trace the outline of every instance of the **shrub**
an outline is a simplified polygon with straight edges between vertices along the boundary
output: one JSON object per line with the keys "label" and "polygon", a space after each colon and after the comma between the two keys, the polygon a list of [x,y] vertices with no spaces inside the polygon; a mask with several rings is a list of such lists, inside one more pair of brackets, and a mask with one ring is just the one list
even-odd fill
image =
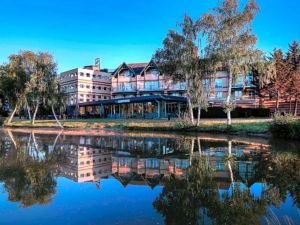
{"label": "shrub", "polygon": [[269,128],[271,133],[275,137],[290,139],[295,139],[300,140],[300,121],[295,118],[291,115],[287,114],[285,115],[281,115],[276,113],[273,117],[273,121]]}
{"label": "shrub", "polygon": [[[232,116],[232,118],[238,118],[257,117],[270,117],[270,110],[265,108],[243,108],[237,107],[231,112]],[[202,110],[201,113],[201,117],[204,118],[226,118],[226,114],[223,107],[209,107],[207,110],[207,111]],[[194,116],[196,117],[196,112],[194,112]]]}

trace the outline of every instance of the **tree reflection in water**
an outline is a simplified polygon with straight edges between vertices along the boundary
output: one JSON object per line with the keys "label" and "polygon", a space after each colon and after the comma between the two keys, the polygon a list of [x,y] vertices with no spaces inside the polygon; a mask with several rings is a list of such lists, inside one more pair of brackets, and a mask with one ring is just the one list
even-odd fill
{"label": "tree reflection in water", "polygon": [[[122,182],[125,189],[129,184],[142,185],[149,185],[152,189],[157,185],[163,185],[161,193],[153,203],[154,208],[164,217],[166,224],[224,224],[231,225],[262,224],[296,224],[296,221],[278,219],[275,213],[270,212],[270,206],[279,207],[290,195],[296,205],[300,206],[299,188],[300,184],[300,167],[298,155],[290,152],[271,151],[267,144],[247,142],[237,142],[232,139],[208,137],[204,138],[192,136],[180,136],[159,138],[150,136],[128,136],[106,135],[100,136],[68,135],[55,134],[50,138],[30,131],[25,133],[12,132],[8,130],[5,136],[0,137],[0,181],[8,195],[9,201],[19,202],[22,207],[28,207],[35,204],[45,204],[50,202],[56,191],[56,176],[63,176],[78,182],[85,182],[90,181],[100,183],[100,179],[106,179],[111,175]],[[262,191],[254,194],[251,190],[253,183],[262,186]]]}
{"label": "tree reflection in water", "polygon": [[239,181],[234,181],[233,174],[238,174],[236,170],[236,158],[231,157],[231,141],[228,141],[229,154],[224,157],[224,161],[228,168],[232,187],[228,190],[221,190],[213,176],[214,172],[209,163],[208,157],[203,157],[193,158],[186,179],[173,175],[165,180],[163,190],[159,197],[154,201],[153,206],[165,219],[165,224],[205,224],[252,225],[264,223],[269,224],[297,224],[287,218],[284,222],[280,222],[276,215],[269,210],[269,206],[273,205],[279,207],[280,201],[284,202],[287,197],[287,193],[290,193],[295,203],[299,205],[299,189],[300,185],[299,181],[300,165],[297,155],[283,153],[279,153],[265,157],[260,156],[260,159],[255,167],[255,176],[256,182],[263,182],[263,189],[260,196],[256,197],[251,192],[247,182],[244,184]]}
{"label": "tree reflection in water", "polygon": [[[29,134],[28,143],[23,143],[16,141],[11,133],[9,134],[10,140],[4,138],[0,146],[1,151],[0,158],[0,182],[3,182],[5,190],[8,194],[9,201],[20,203],[22,207],[28,207],[37,204],[46,204],[51,202],[52,197],[55,193],[56,185],[55,177],[56,177],[58,165],[64,162],[64,152],[61,151],[53,146],[54,150],[50,152],[41,144],[39,145],[42,147],[38,147],[34,134]],[[40,155],[44,156],[41,159]]]}

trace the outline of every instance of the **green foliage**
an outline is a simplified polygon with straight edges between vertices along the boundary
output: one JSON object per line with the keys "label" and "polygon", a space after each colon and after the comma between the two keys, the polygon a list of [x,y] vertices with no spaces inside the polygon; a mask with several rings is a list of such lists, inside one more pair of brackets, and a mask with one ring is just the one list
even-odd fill
{"label": "green foliage", "polygon": [[285,115],[275,114],[274,117],[274,119],[271,125],[270,126],[270,131],[274,137],[276,137],[290,139],[300,140],[300,121],[295,118],[291,115],[289,114]]}

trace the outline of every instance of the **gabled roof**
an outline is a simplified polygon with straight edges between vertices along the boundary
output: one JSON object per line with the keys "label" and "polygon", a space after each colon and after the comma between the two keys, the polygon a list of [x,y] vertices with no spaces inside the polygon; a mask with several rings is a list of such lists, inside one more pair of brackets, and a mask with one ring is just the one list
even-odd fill
{"label": "gabled roof", "polygon": [[141,73],[148,64],[149,66],[149,63],[136,63],[126,64],[125,62],[123,63],[114,71],[112,75],[114,76],[122,69],[126,68],[130,70],[135,76],[139,74],[141,74]]}
{"label": "gabled roof", "polygon": [[139,73],[141,74],[145,72],[149,67],[154,67],[158,69],[159,69],[156,63],[152,60],[143,68],[143,70]]}

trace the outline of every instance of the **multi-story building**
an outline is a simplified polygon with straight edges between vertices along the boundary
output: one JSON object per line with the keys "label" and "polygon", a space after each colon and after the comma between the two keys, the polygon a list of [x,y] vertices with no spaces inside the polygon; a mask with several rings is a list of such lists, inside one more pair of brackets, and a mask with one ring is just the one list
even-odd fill
{"label": "multi-story building", "polygon": [[67,104],[68,106],[86,102],[92,102],[102,100],[110,99],[111,93],[111,80],[110,73],[107,72],[107,70],[101,70],[99,64],[97,65],[85,66],[82,68],[77,68],[67,71],[60,73],[60,80],[61,88],[67,95]]}
{"label": "multi-story building", "polygon": [[186,86],[185,82],[174,82],[167,76],[161,73],[160,72],[156,64],[152,61],[148,63],[141,63],[129,64],[123,63],[113,72],[112,77],[112,99],[130,97],[148,96],[155,95],[164,95],[179,96],[183,96],[185,92]]}
{"label": "multi-story building", "polygon": [[[175,82],[167,75],[160,72],[158,67],[152,60],[148,63],[136,63],[132,64],[122,63],[104,83],[102,74],[101,77],[102,81],[96,81],[92,80],[86,83],[89,79],[83,75],[84,79],[74,81],[79,88],[77,95],[80,111],[80,115],[91,115],[112,118],[159,118],[173,116],[180,116],[186,109],[186,82]],[[252,77],[250,73],[244,80],[243,75],[239,75],[232,86],[231,99],[235,102],[236,107],[249,108],[265,107],[274,111],[276,105],[269,99],[262,99],[255,95],[255,87],[252,83]],[[227,71],[218,71],[207,79],[205,83],[208,97],[209,106],[213,107],[218,106],[222,106],[228,94],[229,78]],[[72,82],[67,79],[72,79],[73,72],[68,71],[62,74],[66,76],[63,80],[62,85],[66,88],[72,88]],[[72,90],[67,92],[69,96],[68,104],[72,106],[72,111],[75,112],[76,104],[76,94]],[[98,70],[91,66],[91,71],[97,71],[97,74],[102,72]],[[286,109],[287,101],[282,103],[282,109]],[[97,87],[106,84],[106,90]],[[99,75],[93,75],[96,79]],[[105,73],[106,77],[110,75]]]}

